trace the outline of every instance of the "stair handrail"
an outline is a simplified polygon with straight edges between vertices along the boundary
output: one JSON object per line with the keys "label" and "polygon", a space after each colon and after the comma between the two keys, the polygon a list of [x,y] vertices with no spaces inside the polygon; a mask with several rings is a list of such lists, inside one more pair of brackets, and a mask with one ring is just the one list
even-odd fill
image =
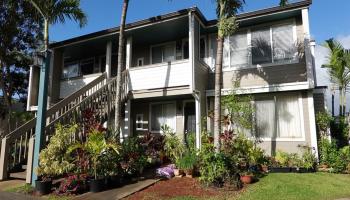
{"label": "stair handrail", "polygon": [[[103,73],[103,74],[86,85],[80,89],[57,103],[48,109],[46,113],[47,118],[51,117],[52,116],[49,116],[54,114],[61,109],[66,106],[73,103],[73,100],[75,100],[82,95],[98,84],[100,83],[104,84],[106,76],[106,73]],[[17,138],[21,136],[21,134],[25,132],[29,129],[33,127],[35,127],[36,121],[36,117],[34,117],[23,125],[14,130],[5,136],[7,139],[12,140]],[[54,117],[57,119],[61,115],[65,113],[66,112],[62,112],[58,117]],[[83,99],[79,100],[82,101],[82,100]]]}

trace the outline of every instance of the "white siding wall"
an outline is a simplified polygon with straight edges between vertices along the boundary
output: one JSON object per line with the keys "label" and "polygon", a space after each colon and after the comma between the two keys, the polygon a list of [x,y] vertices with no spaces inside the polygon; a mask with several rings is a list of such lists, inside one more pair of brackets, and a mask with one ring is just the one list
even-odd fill
{"label": "white siding wall", "polygon": [[183,61],[178,61],[170,63],[171,64],[164,63],[157,65],[148,66],[136,68],[131,68],[129,73],[130,75],[130,84],[129,86],[130,90],[140,90],[162,88],[178,86],[190,85],[191,79],[191,68],[187,59]]}
{"label": "white siding wall", "polygon": [[64,98],[77,91],[100,76],[101,76],[101,73],[96,73],[98,74],[95,74],[84,76],[80,78],[76,78],[71,80],[62,80],[60,83],[60,98]]}

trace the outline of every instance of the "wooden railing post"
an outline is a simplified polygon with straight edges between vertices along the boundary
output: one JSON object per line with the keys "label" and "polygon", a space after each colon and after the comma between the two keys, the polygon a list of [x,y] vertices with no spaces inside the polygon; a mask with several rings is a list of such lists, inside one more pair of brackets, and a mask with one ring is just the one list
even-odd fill
{"label": "wooden railing post", "polygon": [[9,140],[6,136],[4,139],[3,137],[1,144],[0,161],[0,181],[5,180],[8,178],[8,167],[9,145]]}
{"label": "wooden railing post", "polygon": [[32,180],[33,163],[34,144],[34,142],[35,138],[33,137],[32,136],[29,140],[28,151],[27,164],[26,179],[26,183],[31,184]]}

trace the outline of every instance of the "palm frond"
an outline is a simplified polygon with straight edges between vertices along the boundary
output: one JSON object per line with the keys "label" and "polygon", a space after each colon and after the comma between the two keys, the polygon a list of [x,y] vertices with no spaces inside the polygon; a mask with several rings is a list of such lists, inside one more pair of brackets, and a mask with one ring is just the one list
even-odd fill
{"label": "palm frond", "polygon": [[80,27],[83,27],[87,22],[87,17],[80,7],[80,0],[53,0],[54,4],[52,6],[51,14],[49,18],[50,19],[49,21],[53,24],[58,22],[63,23],[65,23],[65,19],[68,18],[69,20],[73,20],[76,22],[78,22]]}
{"label": "palm frond", "polygon": [[289,5],[289,1],[287,0],[280,0],[280,3],[279,3],[281,7],[283,7],[287,5],[288,3]]}

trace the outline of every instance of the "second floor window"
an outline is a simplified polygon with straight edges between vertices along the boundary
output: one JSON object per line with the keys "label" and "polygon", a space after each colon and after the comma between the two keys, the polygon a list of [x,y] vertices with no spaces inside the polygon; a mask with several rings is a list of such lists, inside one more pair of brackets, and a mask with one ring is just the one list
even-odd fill
{"label": "second floor window", "polygon": [[252,30],[251,35],[252,57],[252,64],[260,64],[277,63],[294,59],[296,57],[297,51],[294,43],[293,32],[293,24],[284,24],[275,26],[261,28]]}
{"label": "second floor window", "polygon": [[176,56],[175,55],[175,43],[167,43],[169,44],[159,45],[151,47],[152,60],[152,64],[175,61]]}

